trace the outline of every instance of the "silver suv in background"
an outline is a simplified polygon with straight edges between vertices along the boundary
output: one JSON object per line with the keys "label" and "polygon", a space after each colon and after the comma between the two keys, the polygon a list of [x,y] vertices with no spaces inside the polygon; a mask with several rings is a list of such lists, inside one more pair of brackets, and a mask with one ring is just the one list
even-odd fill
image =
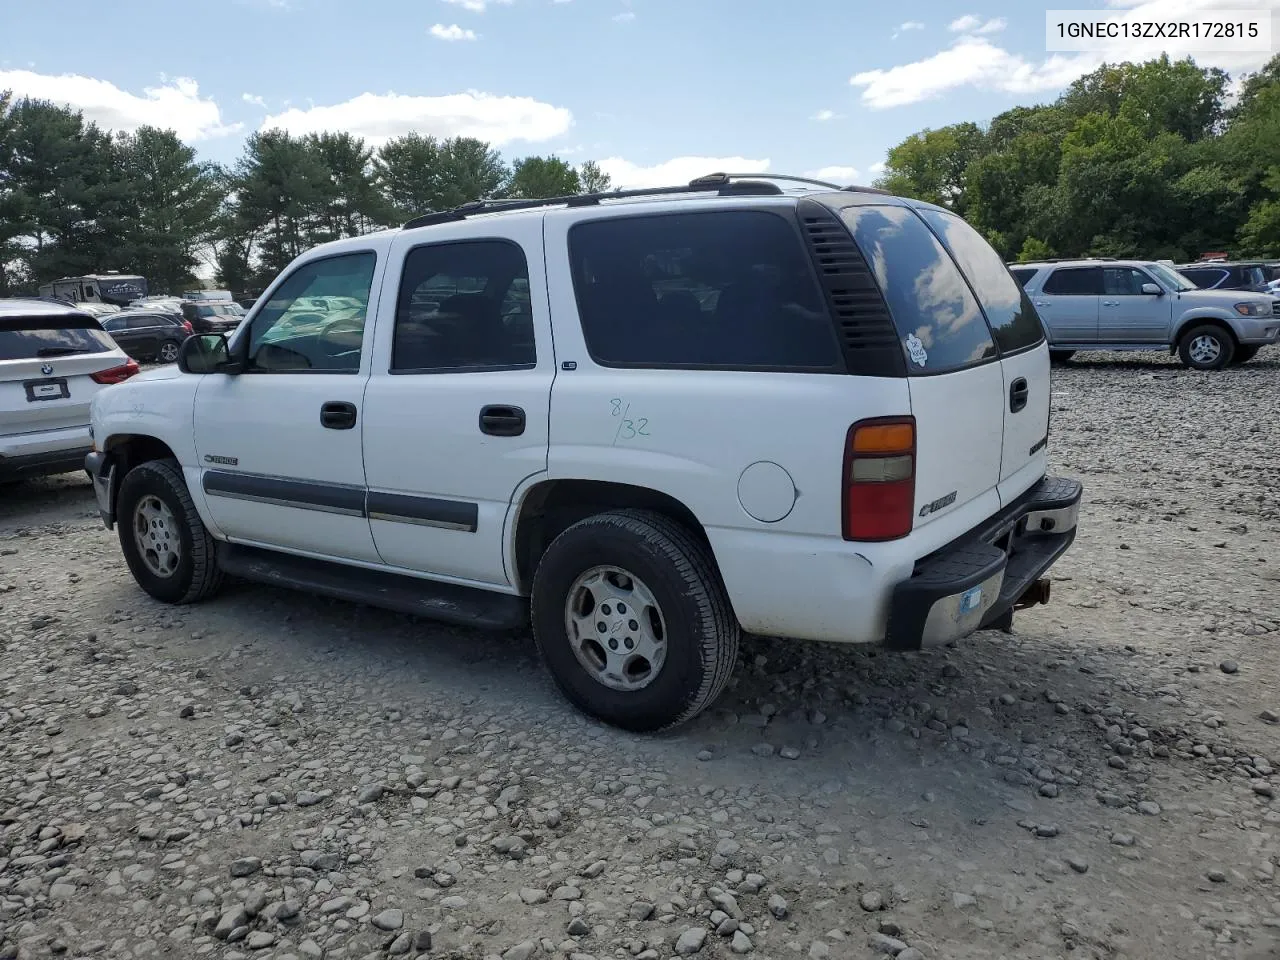
{"label": "silver suv in background", "polygon": [[1187,367],[1211,371],[1251,360],[1262,346],[1280,341],[1280,300],[1268,295],[1239,291],[1201,290],[1173,269],[1153,261],[1080,259],[1011,265],[1011,270],[1035,306],[1049,336],[1053,359],[1064,361],[1080,350],[1167,350],[1176,353]]}

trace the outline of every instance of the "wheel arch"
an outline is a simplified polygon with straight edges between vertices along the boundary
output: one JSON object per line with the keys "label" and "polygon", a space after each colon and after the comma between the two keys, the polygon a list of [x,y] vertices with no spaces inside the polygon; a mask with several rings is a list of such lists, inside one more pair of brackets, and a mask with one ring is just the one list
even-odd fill
{"label": "wheel arch", "polygon": [[155,460],[169,459],[178,460],[177,455],[169,445],[162,440],[147,434],[118,433],[108,436],[103,442],[101,448],[111,466],[112,480],[108,493],[110,514],[114,517],[120,484],[126,474],[140,464]]}
{"label": "wheel arch", "polygon": [[1231,337],[1235,344],[1239,344],[1239,336],[1229,320],[1215,313],[1194,314],[1180,320],[1173,339],[1173,347],[1177,347],[1186,333],[1193,327],[1207,325],[1221,329]]}

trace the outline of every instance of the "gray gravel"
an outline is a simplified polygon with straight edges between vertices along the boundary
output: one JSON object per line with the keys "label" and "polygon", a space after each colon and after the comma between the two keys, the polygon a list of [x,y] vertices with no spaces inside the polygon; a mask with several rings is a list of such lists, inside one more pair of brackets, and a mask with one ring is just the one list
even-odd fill
{"label": "gray gravel", "polygon": [[667,737],[631,737],[586,720],[564,703],[538,666],[529,636],[472,633],[335,602],[239,584],[206,605],[174,610],[149,601],[133,584],[80,476],[33,482],[0,495],[0,956],[286,958],[730,958],[1085,958],[1272,957],[1280,947],[1280,812],[1273,797],[1280,757],[1280,517],[1275,480],[1280,474],[1280,351],[1223,374],[1192,374],[1160,358],[1083,355],[1055,373],[1051,448],[1055,469],[1085,481],[1087,502],[1080,539],[1056,570],[1052,604],[1018,614],[1013,634],[988,633],[932,654],[906,655],[750,638],[725,699],[691,726]]}

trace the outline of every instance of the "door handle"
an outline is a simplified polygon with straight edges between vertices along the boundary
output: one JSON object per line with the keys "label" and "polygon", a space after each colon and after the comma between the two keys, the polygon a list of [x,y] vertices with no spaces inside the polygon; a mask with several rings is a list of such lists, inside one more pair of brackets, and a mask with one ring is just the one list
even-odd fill
{"label": "door handle", "polygon": [[494,436],[513,437],[522,435],[526,425],[525,411],[518,406],[504,405],[487,405],[481,409],[479,417],[479,427],[482,433]]}
{"label": "door handle", "polygon": [[1040,307],[1047,307],[1051,304],[1047,301],[1036,300],[1034,302],[1035,306]]}
{"label": "door handle", "polygon": [[1102,305],[1107,306],[1120,306],[1119,301],[1109,300],[1101,301]]}
{"label": "door handle", "polygon": [[333,401],[323,403],[321,408],[320,419],[322,427],[329,429],[342,430],[352,429],[356,425],[357,419],[357,409],[354,403]]}
{"label": "door handle", "polygon": [[1010,388],[1010,411],[1015,413],[1020,411],[1026,407],[1029,399],[1029,386],[1026,379],[1020,377],[1013,381]]}

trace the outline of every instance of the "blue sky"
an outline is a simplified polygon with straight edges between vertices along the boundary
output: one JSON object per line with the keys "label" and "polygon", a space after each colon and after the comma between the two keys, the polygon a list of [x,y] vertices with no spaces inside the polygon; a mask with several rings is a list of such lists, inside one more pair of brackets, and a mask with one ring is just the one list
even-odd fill
{"label": "blue sky", "polygon": [[[108,14],[101,0],[6,0],[8,26],[0,34],[0,87],[73,104],[103,125],[127,130],[143,122],[174,127],[208,159],[234,161],[246,134],[267,124],[294,130],[348,129],[374,142],[406,132],[477,135],[494,142],[507,158],[556,152],[571,162],[601,160],[618,185],[670,182],[728,166],[871,182],[888,148],[918,129],[963,120],[983,121],[1014,104],[1051,100],[1069,81],[1097,64],[1100,54],[1046,54],[1044,5],[1010,2],[802,0],[363,0],[113,0]],[[1280,6],[1280,0],[1080,0],[1051,6],[1118,7],[1141,19],[1215,7]],[[1266,53],[1197,55],[1198,60],[1236,70],[1259,66]],[[1139,60],[1160,50],[1135,47],[1124,54]]]}

